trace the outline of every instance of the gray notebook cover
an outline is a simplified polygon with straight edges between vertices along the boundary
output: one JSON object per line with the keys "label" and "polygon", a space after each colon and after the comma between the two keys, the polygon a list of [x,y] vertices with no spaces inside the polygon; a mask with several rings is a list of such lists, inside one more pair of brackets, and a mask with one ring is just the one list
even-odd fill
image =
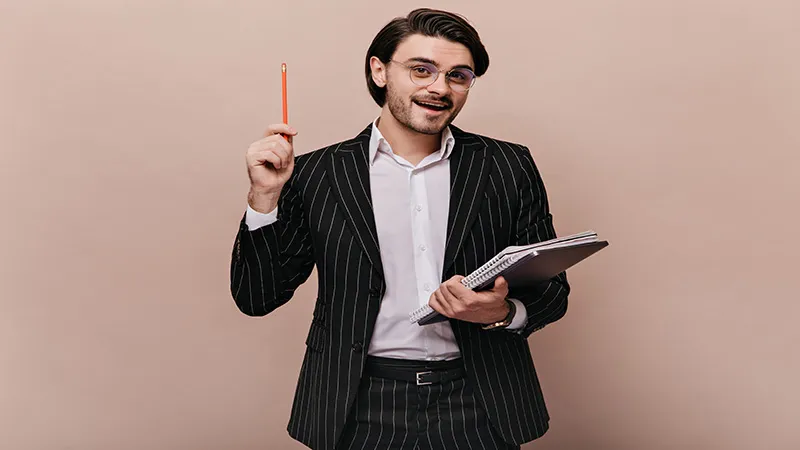
{"label": "gray notebook cover", "polygon": [[[596,241],[578,245],[534,251],[500,273],[488,279],[473,290],[477,291],[492,286],[497,276],[501,275],[507,280],[509,288],[530,287],[550,279],[609,245],[607,241]],[[448,318],[434,311],[421,319],[416,323],[422,325],[444,321]]]}

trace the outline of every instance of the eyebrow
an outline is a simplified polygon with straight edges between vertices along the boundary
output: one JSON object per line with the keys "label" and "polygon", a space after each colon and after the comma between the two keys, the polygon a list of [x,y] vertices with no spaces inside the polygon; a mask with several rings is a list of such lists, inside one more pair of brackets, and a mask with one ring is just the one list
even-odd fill
{"label": "eyebrow", "polygon": [[[427,63],[431,64],[435,66],[440,67],[436,61],[427,58],[421,57],[412,57],[406,61],[411,61]],[[464,68],[474,72],[474,69],[468,65],[463,64],[459,65],[456,65],[449,70],[459,69]]]}

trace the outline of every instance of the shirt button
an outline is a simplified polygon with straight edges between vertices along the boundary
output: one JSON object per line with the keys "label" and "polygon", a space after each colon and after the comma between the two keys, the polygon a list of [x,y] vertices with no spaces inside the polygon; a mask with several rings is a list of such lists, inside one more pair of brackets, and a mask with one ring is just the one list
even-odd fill
{"label": "shirt button", "polygon": [[422,211],[422,207],[421,205],[417,205],[415,209],[417,210],[415,211]]}
{"label": "shirt button", "polygon": [[430,290],[430,285],[429,283],[425,283],[424,286],[424,290],[429,292]]}
{"label": "shirt button", "polygon": [[420,250],[424,252],[427,249],[425,245],[421,245],[420,248]]}

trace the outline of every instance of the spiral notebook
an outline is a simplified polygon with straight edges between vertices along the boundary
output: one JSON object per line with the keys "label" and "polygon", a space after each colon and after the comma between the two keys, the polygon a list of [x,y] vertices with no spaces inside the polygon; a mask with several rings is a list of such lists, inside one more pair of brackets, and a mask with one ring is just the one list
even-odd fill
{"label": "spiral notebook", "polygon": [[[552,278],[607,246],[609,242],[600,240],[594,230],[523,246],[508,246],[484,264],[460,281],[465,287],[477,291],[492,285],[498,276],[503,275],[510,288],[532,286]],[[410,322],[422,325],[444,321],[446,317],[433,310],[429,305],[425,305],[409,314]]]}

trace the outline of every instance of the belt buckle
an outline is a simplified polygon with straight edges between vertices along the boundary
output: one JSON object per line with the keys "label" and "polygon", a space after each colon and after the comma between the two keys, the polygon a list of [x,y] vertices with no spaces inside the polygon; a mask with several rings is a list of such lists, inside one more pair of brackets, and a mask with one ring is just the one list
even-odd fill
{"label": "belt buckle", "polygon": [[425,375],[430,374],[433,372],[431,371],[426,371],[422,372],[416,372],[416,383],[418,386],[429,385],[434,384],[431,382],[425,382],[421,380],[421,376]]}

